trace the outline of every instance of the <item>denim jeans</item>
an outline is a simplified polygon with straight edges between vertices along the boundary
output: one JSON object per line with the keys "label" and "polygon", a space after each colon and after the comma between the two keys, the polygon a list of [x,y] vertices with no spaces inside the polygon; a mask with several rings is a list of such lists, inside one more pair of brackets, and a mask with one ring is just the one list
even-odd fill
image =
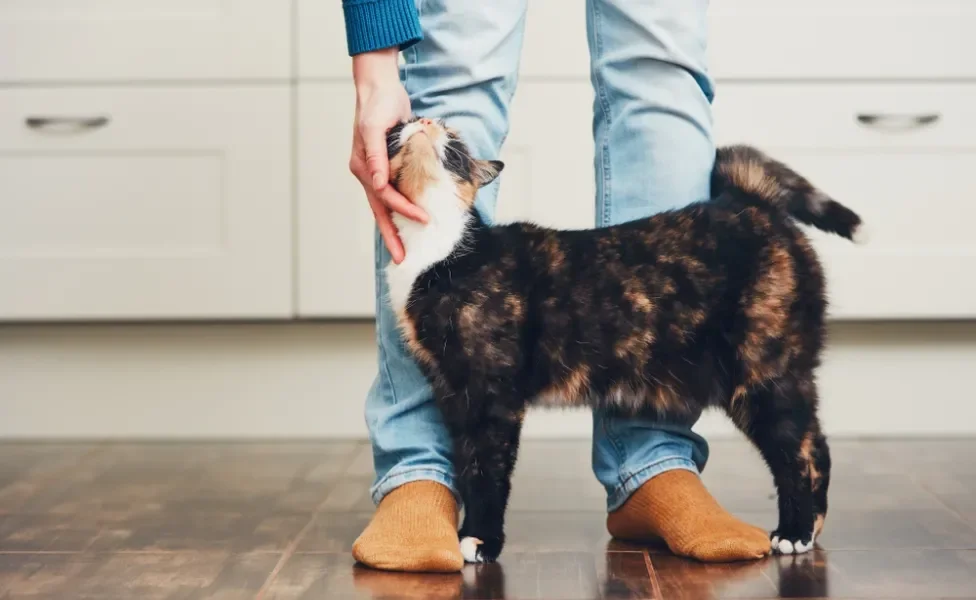
{"label": "denim jeans", "polygon": [[[714,152],[711,130],[712,85],[705,68],[706,0],[586,0],[587,26],[594,100],[593,134],[595,146],[596,226],[632,220],[707,197]],[[415,114],[443,119],[462,134],[474,156],[495,159],[508,132],[509,107],[516,87],[527,0],[417,0],[425,40],[405,50],[401,75]],[[450,440],[425,379],[400,340],[392,312],[385,300],[384,268],[390,257],[377,235],[376,246],[378,374],[368,395],[365,414],[373,449],[376,479],[371,492],[375,503],[397,486],[416,480],[435,480],[454,490]],[[593,416],[592,468],[608,495],[608,511],[618,508],[640,485],[664,471],[679,469],[700,472],[708,456],[707,442],[690,430],[695,421],[672,423],[612,418],[597,411]],[[481,190],[475,207],[490,222],[502,178]]]}

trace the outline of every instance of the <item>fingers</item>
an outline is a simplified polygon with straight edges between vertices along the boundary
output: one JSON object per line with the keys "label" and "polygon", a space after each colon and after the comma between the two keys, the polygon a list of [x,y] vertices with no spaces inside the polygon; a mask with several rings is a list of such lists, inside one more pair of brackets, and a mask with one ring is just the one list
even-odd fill
{"label": "fingers", "polygon": [[363,124],[361,133],[363,141],[367,172],[374,191],[378,191],[386,187],[389,182],[389,158],[387,154],[387,149],[384,128],[369,124]]}
{"label": "fingers", "polygon": [[376,194],[387,208],[410,219],[423,223],[427,223],[428,219],[427,214],[419,207],[407,199],[391,186],[389,185],[375,192]]}
{"label": "fingers", "polygon": [[368,193],[367,198],[382,239],[389,252],[394,263],[397,264],[401,263],[405,256],[405,252],[397,231],[394,225],[389,211],[380,199],[372,194]]}
{"label": "fingers", "polygon": [[364,187],[371,184],[374,192],[383,202],[387,208],[408,218],[423,223],[427,223],[427,214],[415,204],[408,200],[389,185],[389,159],[387,154],[386,129],[366,124],[362,128],[362,136],[364,148],[366,171],[366,177],[360,177]]}

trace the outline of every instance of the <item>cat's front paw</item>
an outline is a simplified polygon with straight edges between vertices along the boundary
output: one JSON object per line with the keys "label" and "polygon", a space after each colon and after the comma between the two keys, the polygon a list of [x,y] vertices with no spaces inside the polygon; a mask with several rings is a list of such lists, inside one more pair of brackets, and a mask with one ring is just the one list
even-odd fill
{"label": "cat's front paw", "polygon": [[484,539],[472,536],[466,536],[462,535],[460,539],[460,550],[466,563],[492,563],[496,561],[502,550],[503,542],[500,538],[491,538],[487,537]]}
{"label": "cat's front paw", "polygon": [[778,529],[770,534],[771,550],[777,554],[803,554],[808,552],[814,548],[815,532],[810,532],[805,535],[799,532],[794,532]]}

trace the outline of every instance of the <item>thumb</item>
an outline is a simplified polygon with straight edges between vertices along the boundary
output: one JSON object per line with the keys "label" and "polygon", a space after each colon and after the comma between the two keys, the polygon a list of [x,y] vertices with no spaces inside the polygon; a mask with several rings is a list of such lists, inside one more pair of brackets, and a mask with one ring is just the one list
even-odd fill
{"label": "thumb", "polygon": [[385,133],[380,127],[370,127],[363,132],[363,140],[367,171],[370,177],[374,190],[379,190],[386,186],[389,180],[389,158],[387,152]]}

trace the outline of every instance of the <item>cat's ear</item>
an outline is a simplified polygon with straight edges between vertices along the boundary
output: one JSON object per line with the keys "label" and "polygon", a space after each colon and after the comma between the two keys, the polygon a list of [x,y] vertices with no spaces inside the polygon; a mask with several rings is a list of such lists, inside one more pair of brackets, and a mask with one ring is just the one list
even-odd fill
{"label": "cat's ear", "polygon": [[484,161],[478,160],[473,162],[472,171],[473,177],[479,188],[487,185],[496,179],[503,169],[505,164],[501,161],[495,160]]}

